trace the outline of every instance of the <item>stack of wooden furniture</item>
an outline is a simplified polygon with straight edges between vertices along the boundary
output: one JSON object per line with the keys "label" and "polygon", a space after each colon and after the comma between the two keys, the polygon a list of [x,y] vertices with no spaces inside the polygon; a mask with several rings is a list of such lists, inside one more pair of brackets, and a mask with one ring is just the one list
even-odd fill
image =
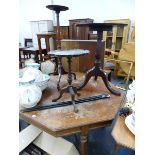
{"label": "stack of wooden furniture", "polygon": [[[69,27],[70,26],[60,26],[60,35],[61,39],[69,39],[70,38]],[[57,30],[55,25],[54,28],[54,33],[56,33],[56,29]]]}
{"label": "stack of wooden furniture", "polygon": [[84,18],[86,19],[75,19],[69,20],[70,37],[70,39],[84,40],[88,40],[90,31],[89,32],[89,28],[88,26],[84,27],[79,27],[75,26],[78,24],[82,24],[93,23],[94,20],[89,18]]}
{"label": "stack of wooden furniture", "polygon": [[[72,64],[72,71],[75,72],[85,72],[91,68],[93,67],[94,63],[95,52],[96,50],[97,40],[74,40],[65,39],[61,40],[61,42],[62,50],[77,49],[82,49],[89,50],[90,52],[90,54],[81,57],[75,58],[72,59],[73,63]],[[63,58],[62,61],[63,65],[65,69],[66,70],[68,66],[67,63],[67,59]]]}

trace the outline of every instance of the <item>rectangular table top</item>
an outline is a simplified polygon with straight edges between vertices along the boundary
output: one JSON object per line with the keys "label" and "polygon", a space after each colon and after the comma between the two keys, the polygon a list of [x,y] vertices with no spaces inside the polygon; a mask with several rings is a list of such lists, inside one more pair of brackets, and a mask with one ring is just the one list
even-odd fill
{"label": "rectangular table top", "polygon": [[[73,105],[69,106],[39,111],[20,113],[20,117],[29,123],[32,124],[45,131],[56,136],[65,135],[67,135],[69,131],[70,132],[78,132],[82,126],[89,126],[89,128],[97,127],[97,123],[99,127],[104,125],[102,124],[110,124],[113,119],[115,116],[123,98],[123,94],[122,92],[121,96],[116,96],[112,94],[106,89],[104,84],[101,78],[99,76],[97,80],[98,81],[94,81],[94,78],[91,78],[87,85],[81,90],[77,92],[81,93],[80,94],[80,96],[76,96],[76,99],[81,98],[97,95],[104,93],[107,93],[111,95],[110,99],[105,99],[101,100],[82,103],[77,105],[79,112],[77,113],[76,114],[73,110]],[[52,99],[56,98],[59,94],[59,93],[56,88],[56,84],[58,77],[58,76],[51,75],[51,79],[49,82],[48,88],[43,92],[41,101],[37,104],[42,105],[47,105],[52,103]],[[77,78],[77,80],[73,80],[73,84],[74,86],[78,86],[84,79],[84,78],[83,74],[77,73],[76,72]],[[62,75],[60,86],[63,87],[67,85],[67,75]],[[61,101],[71,100],[71,98],[69,94],[65,93],[61,99],[58,100]]]}

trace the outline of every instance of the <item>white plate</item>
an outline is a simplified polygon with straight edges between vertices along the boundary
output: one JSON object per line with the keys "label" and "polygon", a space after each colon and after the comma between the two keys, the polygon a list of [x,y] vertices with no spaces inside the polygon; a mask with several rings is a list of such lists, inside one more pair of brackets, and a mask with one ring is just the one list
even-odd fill
{"label": "white plate", "polygon": [[127,116],[125,120],[125,123],[129,130],[135,135],[135,126],[131,124],[133,124],[132,121],[133,123],[132,114],[128,116]]}

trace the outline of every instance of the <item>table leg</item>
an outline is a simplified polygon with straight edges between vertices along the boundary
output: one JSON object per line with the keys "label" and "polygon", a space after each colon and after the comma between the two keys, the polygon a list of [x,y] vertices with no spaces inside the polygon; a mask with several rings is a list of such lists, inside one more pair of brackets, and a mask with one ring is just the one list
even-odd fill
{"label": "table leg", "polygon": [[133,66],[133,62],[131,62],[129,70],[125,84],[126,84],[126,89],[128,86],[128,84],[131,72]]}
{"label": "table leg", "polygon": [[21,51],[19,49],[19,64],[20,66],[18,67],[22,68],[21,55]]}
{"label": "table leg", "polygon": [[114,150],[112,154],[115,155],[116,155],[117,150],[121,148],[121,145],[120,145],[116,143],[114,147]]}
{"label": "table leg", "polygon": [[35,58],[36,63],[39,63],[39,51],[35,51],[35,55],[34,60]]}
{"label": "table leg", "polygon": [[81,86],[77,88],[77,90],[81,90],[88,82],[92,76],[95,76],[95,80],[97,80],[97,76],[100,76],[102,79],[106,87],[112,94],[120,96],[122,94],[118,91],[113,89],[109,83],[109,81],[107,79],[106,75],[102,69],[100,68],[102,67],[100,67],[96,65],[96,66],[91,69],[86,73],[84,82],[83,82]]}
{"label": "table leg", "polygon": [[82,155],[86,155],[87,153],[86,148],[87,150],[87,145],[86,147],[87,143],[88,132],[88,130],[89,132],[88,127],[84,127],[81,132],[80,135],[80,154]]}

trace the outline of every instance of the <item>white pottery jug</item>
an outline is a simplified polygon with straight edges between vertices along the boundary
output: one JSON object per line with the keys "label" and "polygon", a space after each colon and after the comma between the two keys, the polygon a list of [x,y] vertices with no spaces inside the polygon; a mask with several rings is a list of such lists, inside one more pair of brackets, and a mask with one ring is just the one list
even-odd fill
{"label": "white pottery jug", "polygon": [[33,77],[31,76],[28,78],[19,78],[19,104],[22,105],[22,106],[27,108],[35,106],[40,100],[42,95],[42,91],[41,90],[34,82],[35,81]]}

